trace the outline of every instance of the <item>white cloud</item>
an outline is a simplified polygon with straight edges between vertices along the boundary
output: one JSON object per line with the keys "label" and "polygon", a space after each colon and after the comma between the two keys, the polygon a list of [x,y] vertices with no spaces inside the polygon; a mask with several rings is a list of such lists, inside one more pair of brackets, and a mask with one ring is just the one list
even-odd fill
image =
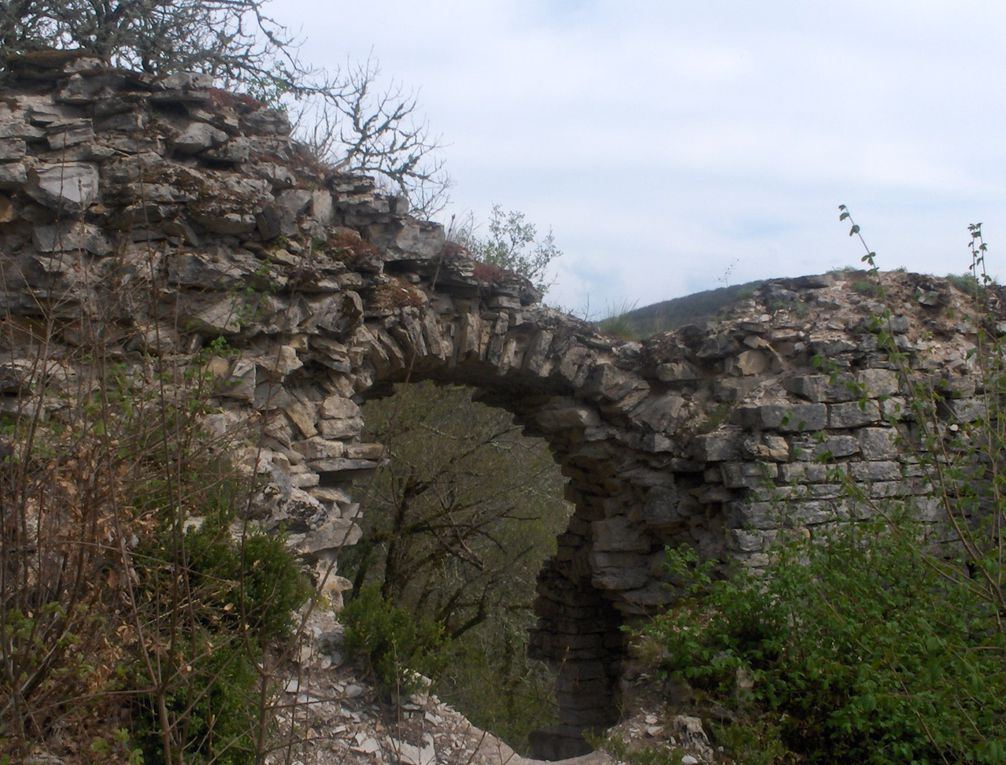
{"label": "white cloud", "polygon": [[1006,5],[979,1],[849,0],[841,4],[802,0],[755,4],[741,0],[675,4],[657,0],[529,0],[331,5],[315,0],[281,0],[273,10],[308,36],[304,58],[331,66],[374,52],[388,76],[420,90],[420,103],[434,129],[444,135],[446,160],[455,179],[456,209],[486,213],[494,200],[525,211],[531,221],[552,226],[564,251],[553,300],[572,307],[638,300],[642,304],[721,283],[728,269],[730,281],[817,271],[858,261],[859,255],[835,220],[835,205],[848,202],[869,227],[875,249],[893,253],[887,265],[940,272],[964,270],[967,221],[982,218],[992,242],[1006,240],[1006,144],[1001,138],[1006,101],[998,80],[1006,65],[1006,53],[997,43],[1006,33]]}

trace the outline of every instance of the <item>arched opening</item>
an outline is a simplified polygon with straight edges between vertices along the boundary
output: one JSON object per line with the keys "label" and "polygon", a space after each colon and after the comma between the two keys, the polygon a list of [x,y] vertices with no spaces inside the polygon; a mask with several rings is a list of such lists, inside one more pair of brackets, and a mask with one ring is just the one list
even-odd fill
{"label": "arched opening", "polygon": [[443,630],[446,660],[436,679],[435,692],[480,727],[489,730],[526,754],[531,730],[558,723],[554,671],[543,662],[528,658],[528,635],[536,620],[533,609],[537,577],[546,558],[554,556],[557,536],[567,527],[573,508],[563,497],[564,480],[543,439],[524,436],[509,412],[471,400],[475,389],[454,385],[436,385],[428,381],[373,390],[362,408],[367,440],[384,444],[386,460],[375,473],[356,482],[353,495],[361,504],[362,539],[340,559],[341,573],[352,579],[355,593],[375,588],[385,601],[405,608],[416,619],[429,619]]}
{"label": "arched opening", "polygon": [[369,388],[362,402],[365,441],[383,443],[387,463],[382,469],[354,481],[351,492],[361,508],[362,539],[340,554],[339,572],[352,580],[357,593],[369,585],[418,614],[435,617],[454,641],[449,672],[442,677],[436,692],[476,722],[528,755],[556,760],[590,751],[582,733],[602,729],[618,721],[618,675],[624,651],[621,614],[594,585],[590,546],[598,506],[584,490],[585,466],[570,458],[570,431],[583,427],[584,412],[569,408],[567,399],[493,387],[475,388],[428,380],[415,383],[383,383]]}

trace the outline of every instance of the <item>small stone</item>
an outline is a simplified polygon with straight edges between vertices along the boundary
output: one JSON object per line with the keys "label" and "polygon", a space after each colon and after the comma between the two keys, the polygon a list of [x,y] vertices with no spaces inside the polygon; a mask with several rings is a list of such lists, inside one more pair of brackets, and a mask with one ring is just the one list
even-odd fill
{"label": "small stone", "polygon": [[203,122],[193,122],[187,126],[183,132],[177,136],[173,144],[174,149],[177,153],[188,155],[197,153],[224,143],[228,138],[227,133]]}
{"label": "small stone", "polygon": [[345,697],[349,699],[353,699],[358,698],[364,694],[364,688],[356,684],[350,684],[346,686],[344,693]]}

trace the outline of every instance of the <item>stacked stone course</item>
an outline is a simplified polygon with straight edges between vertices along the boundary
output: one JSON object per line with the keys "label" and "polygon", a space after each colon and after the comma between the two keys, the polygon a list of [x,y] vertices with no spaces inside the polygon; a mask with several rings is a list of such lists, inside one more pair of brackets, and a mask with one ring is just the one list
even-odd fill
{"label": "stacked stone course", "polygon": [[[475,386],[486,400],[511,411],[528,432],[546,438],[565,476],[575,513],[540,575],[533,653],[558,665],[561,729],[538,737],[539,751],[554,757],[583,751],[581,730],[615,722],[624,622],[652,612],[674,597],[662,574],[665,545],[690,545],[706,557],[765,566],[769,547],[782,529],[799,528],[812,536],[863,517],[866,510],[848,499],[836,474],[847,473],[874,498],[919,498],[920,512],[934,522],[940,517],[928,481],[898,440],[911,430],[904,386],[869,326],[884,306],[852,289],[856,277],[838,274],[770,282],[718,320],[634,343],[603,336],[592,325],[543,306],[526,279],[479,267],[456,247],[446,247],[442,226],[410,217],[405,200],[381,193],[369,179],[330,171],[291,140],[286,117],[189,74],[160,79],[106,68],[84,56],[53,54],[20,58],[0,98],[0,294],[6,318],[0,374],[0,409],[12,413],[28,392],[33,340],[11,328],[44,317],[56,317],[55,347],[73,348],[83,318],[99,321],[111,354],[141,379],[151,358],[187,365],[222,337],[231,353],[211,355],[216,411],[205,419],[210,432],[235,433],[249,425],[264,437],[235,455],[268,479],[255,515],[267,529],[283,524],[304,559],[325,567],[361,537],[352,483],[384,460],[382,445],[364,442],[360,403],[398,381],[428,379]],[[967,353],[975,334],[963,294],[943,281],[908,274],[884,274],[895,339],[918,369],[947,379],[948,418],[972,419],[980,410]],[[52,355],[67,380],[74,375],[70,352]],[[53,396],[42,415],[59,419],[61,402]],[[827,359],[835,374],[822,374],[814,357]]]}

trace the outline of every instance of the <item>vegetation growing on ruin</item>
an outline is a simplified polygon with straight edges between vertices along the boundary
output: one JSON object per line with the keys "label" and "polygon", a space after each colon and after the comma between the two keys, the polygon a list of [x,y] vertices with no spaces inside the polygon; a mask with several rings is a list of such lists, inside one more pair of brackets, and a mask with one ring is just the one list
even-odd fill
{"label": "vegetation growing on ruin", "polygon": [[[1006,763],[1006,679],[1001,670],[1006,661],[1004,524],[1006,508],[1000,495],[1004,481],[1003,393],[1006,376],[996,288],[985,269],[986,247],[979,224],[970,227],[972,268],[959,286],[972,295],[978,312],[977,347],[971,357],[984,410],[970,421],[947,423],[942,381],[918,378],[889,328],[890,312],[873,317],[872,331],[909,395],[909,413],[901,446],[914,452],[922,471],[933,483],[941,514],[937,526],[922,523],[915,503],[873,501],[858,486],[848,482],[846,499],[871,506],[873,520],[852,522],[813,542],[796,533],[778,540],[764,572],[734,571],[724,578],[686,549],[668,552],[669,575],[684,594],[678,604],[636,633],[637,647],[663,679],[676,681],[679,701],[685,684],[690,708],[715,721],[716,742],[737,762],[761,764],[856,762]],[[876,256],[864,243],[868,279],[876,272]],[[861,231],[843,206],[841,218],[862,241]],[[881,282],[872,280],[869,294],[884,297]]]}

